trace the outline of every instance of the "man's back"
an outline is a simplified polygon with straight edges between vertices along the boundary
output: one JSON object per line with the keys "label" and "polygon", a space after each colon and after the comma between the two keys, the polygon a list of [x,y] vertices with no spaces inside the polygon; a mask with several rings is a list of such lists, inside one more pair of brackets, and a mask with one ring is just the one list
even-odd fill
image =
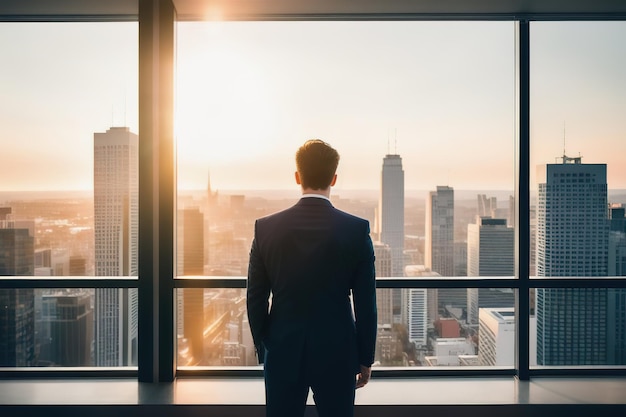
{"label": "man's back", "polygon": [[[272,294],[271,314],[265,318],[263,314],[264,305],[250,305],[250,320],[251,328],[264,328],[263,341],[267,350],[267,361],[274,361],[277,372],[284,373],[286,377],[293,377],[298,368],[294,364],[304,363],[311,372],[324,372],[346,366],[358,374],[360,356],[363,363],[373,360],[373,340],[361,340],[361,347],[357,347],[357,334],[349,295],[354,290],[355,303],[362,303],[362,314],[375,314],[375,297],[364,290],[371,287],[373,276],[373,250],[369,236],[369,222],[336,209],[326,200],[319,198],[304,198],[291,208],[257,221],[250,265],[252,278],[259,273],[268,279],[262,283],[270,286]],[[362,329],[361,333],[367,333],[369,338],[375,337],[375,331]],[[362,317],[363,323],[372,322],[366,317]],[[253,280],[248,285],[255,289]]]}

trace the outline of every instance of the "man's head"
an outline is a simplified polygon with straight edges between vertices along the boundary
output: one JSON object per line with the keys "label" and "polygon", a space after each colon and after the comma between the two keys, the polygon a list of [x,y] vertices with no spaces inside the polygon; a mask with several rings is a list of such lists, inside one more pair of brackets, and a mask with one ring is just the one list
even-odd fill
{"label": "man's head", "polygon": [[301,185],[303,189],[320,190],[326,190],[335,183],[336,177],[335,173],[340,159],[338,152],[328,144],[321,140],[315,139],[306,141],[296,152],[296,165],[297,169],[296,176],[296,181]]}

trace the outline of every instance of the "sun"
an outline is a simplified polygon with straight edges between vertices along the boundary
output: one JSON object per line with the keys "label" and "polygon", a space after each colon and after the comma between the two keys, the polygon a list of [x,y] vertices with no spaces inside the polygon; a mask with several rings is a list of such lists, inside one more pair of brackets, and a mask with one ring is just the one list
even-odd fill
{"label": "sun", "polygon": [[276,128],[273,124],[276,118],[273,112],[274,105],[270,87],[274,81],[264,69],[254,61],[254,51],[232,42],[226,36],[216,36],[215,32],[208,29],[205,37],[196,36],[194,42],[178,53],[176,73],[175,133],[179,168],[188,164],[209,166],[259,157],[264,148],[263,144]]}

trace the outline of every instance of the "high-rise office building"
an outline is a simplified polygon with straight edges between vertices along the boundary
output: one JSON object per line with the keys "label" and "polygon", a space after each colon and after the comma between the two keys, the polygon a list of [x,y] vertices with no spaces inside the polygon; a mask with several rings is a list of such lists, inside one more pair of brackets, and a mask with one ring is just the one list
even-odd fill
{"label": "high-rise office building", "polygon": [[74,290],[64,290],[42,295],[41,327],[46,333],[45,342],[41,346],[42,358],[54,366],[92,366],[91,347],[93,336],[94,319],[91,304],[91,295],[88,291]]}
{"label": "high-rise office building", "polygon": [[[468,271],[467,275],[473,277],[485,277],[489,276],[510,277],[514,275],[514,229],[507,226],[507,220],[477,216],[476,223],[468,225],[467,257]],[[514,307],[514,292],[509,289],[467,288],[467,321],[471,324],[478,324],[479,308],[494,307]]]}
{"label": "high-rise office building", "polygon": [[542,277],[557,277],[561,276],[580,277],[607,276],[608,258],[608,216],[606,164],[582,164],[581,157],[571,158],[564,156],[562,164],[547,164],[546,182],[539,185],[539,193],[537,217],[537,274]]}
{"label": "high-rise office building", "polygon": [[626,276],[626,223],[625,208],[620,204],[618,205],[611,205],[609,210],[610,220],[609,246],[608,261],[608,276]]}
{"label": "high-rise office building", "polygon": [[392,261],[391,268],[392,276],[400,277],[404,276],[404,263],[403,259],[404,243],[404,172],[400,155],[389,154],[384,157],[381,176],[381,196],[379,201],[380,231],[380,241],[390,247]]}
{"label": "high-rise office building", "polygon": [[[547,164],[545,183],[539,184],[539,194],[537,210],[537,273],[539,277],[599,277],[608,275],[609,224],[608,217],[606,164],[582,164],[581,157],[571,158],[564,155],[561,164]],[[624,349],[615,342],[616,329],[610,319],[625,308],[609,303],[609,290],[605,288],[557,288],[538,288],[536,304],[537,326],[537,364],[542,365],[598,365],[615,363],[615,351]]]}
{"label": "high-rise office building", "polygon": [[425,240],[425,266],[433,271],[438,273],[442,276],[454,276],[454,191],[452,187],[444,186],[437,186],[437,190],[429,193],[426,205]]}
{"label": "high-rise office building", "polygon": [[[177,258],[178,275],[204,275],[204,216],[197,207],[178,210],[177,223],[177,239],[178,243]],[[202,363],[204,346],[204,288],[186,288],[177,290],[182,293],[182,298],[178,296],[178,302],[182,304],[178,314],[182,312],[179,323],[179,332],[187,341],[187,345],[191,349],[188,365],[197,365]]]}
{"label": "high-rise office building", "polygon": [[[452,187],[446,186],[437,186],[436,191],[431,191],[427,197],[425,215],[425,267],[445,277],[455,276],[457,267],[455,263],[454,224],[454,191]],[[438,308],[445,308],[449,306],[462,309],[466,308],[467,297],[466,290],[461,288],[440,288],[437,292],[437,300]]]}
{"label": "high-rise office building", "polygon": [[479,349],[478,353],[479,363],[482,366],[514,366],[515,338],[515,318],[514,307],[508,308],[480,308],[479,317]]}
{"label": "high-rise office building", "polygon": [[[388,246],[391,254],[391,276],[398,277],[404,277],[404,173],[402,165],[402,158],[396,154],[387,154],[383,160],[381,175],[381,193],[378,214],[380,219],[378,223],[380,230],[380,241]],[[393,322],[401,322],[403,314],[403,298],[406,299],[406,293],[401,289],[393,289],[391,293],[393,318]]]}
{"label": "high-rise office building", "polygon": [[[0,366],[35,366],[35,327],[34,289],[0,289]],[[9,220],[11,209],[7,208],[0,208],[0,276],[25,276],[34,275],[34,238],[30,234],[28,229],[19,229],[13,228],[13,222]]]}
{"label": "high-rise office building", "polygon": [[[609,212],[610,218],[608,269],[608,276],[626,276],[626,218],[625,209],[622,204],[612,204]],[[609,344],[613,343],[617,347],[609,352],[614,356],[609,358],[610,362],[622,364],[626,364],[626,306],[626,289],[620,288],[608,289],[609,316],[608,319],[608,327],[615,329],[614,340],[610,340]],[[613,310],[616,314],[610,315]]]}
{"label": "high-rise office building", "polygon": [[[393,310],[393,289],[389,288],[376,289],[377,298],[378,320],[378,325],[390,325],[394,323]],[[391,263],[392,265],[391,251],[388,245],[378,242],[374,242],[375,268],[377,276],[382,277],[386,277],[391,276]]]}
{"label": "high-rise office building", "polygon": [[[138,276],[138,136],[125,127],[112,127],[104,133],[94,133],[94,221],[95,243],[95,276]],[[137,307],[138,295],[136,289],[95,289],[95,366],[125,366],[137,364]]]}
{"label": "high-rise office building", "polygon": [[514,272],[514,229],[507,226],[507,220],[481,217],[477,217],[475,224],[469,224],[467,228],[467,242],[468,276],[476,277],[485,276],[513,276]]}
{"label": "high-rise office building", "polygon": [[463,241],[454,242],[454,257],[453,255],[454,263],[454,276],[467,276],[467,252],[468,248],[467,246],[467,242]]}

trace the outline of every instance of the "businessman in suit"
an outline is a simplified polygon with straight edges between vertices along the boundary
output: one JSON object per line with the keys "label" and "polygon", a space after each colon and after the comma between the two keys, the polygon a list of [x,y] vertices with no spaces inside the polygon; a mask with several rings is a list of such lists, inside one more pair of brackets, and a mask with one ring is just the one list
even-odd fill
{"label": "businessman in suit", "polygon": [[374,253],[367,221],[334,208],[329,199],[331,187],[335,184],[339,153],[322,140],[308,140],[296,153],[296,183],[302,187],[302,197],[293,207],[255,221],[255,234],[250,253],[247,294],[248,317],[260,364],[264,363],[266,406],[266,417],[298,417],[304,415],[308,393],[311,388],[319,417],[353,417],[355,391],[369,382],[374,355],[377,323],[374,260]]}

